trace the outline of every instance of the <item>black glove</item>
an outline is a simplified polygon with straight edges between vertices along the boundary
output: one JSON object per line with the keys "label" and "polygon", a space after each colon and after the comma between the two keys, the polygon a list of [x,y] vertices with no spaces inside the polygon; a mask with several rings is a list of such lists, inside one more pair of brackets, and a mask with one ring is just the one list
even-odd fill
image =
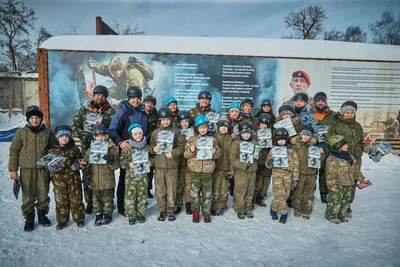
{"label": "black glove", "polygon": [[274,160],[273,159],[269,159],[267,162],[267,166],[272,167],[273,167]]}
{"label": "black glove", "polygon": [[233,174],[232,173],[228,173],[226,176],[227,181],[228,180],[231,180],[233,178]]}
{"label": "black glove", "polygon": [[252,164],[249,162],[247,162],[245,166],[245,170],[249,169]]}
{"label": "black glove", "polygon": [[103,156],[103,159],[106,160],[107,164],[113,164],[115,161],[114,157],[110,154],[107,154]]}

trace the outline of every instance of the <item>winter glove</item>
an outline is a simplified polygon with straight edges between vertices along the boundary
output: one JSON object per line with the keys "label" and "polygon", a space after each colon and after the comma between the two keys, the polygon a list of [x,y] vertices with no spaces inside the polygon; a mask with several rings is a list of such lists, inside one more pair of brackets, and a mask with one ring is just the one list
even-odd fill
{"label": "winter glove", "polygon": [[226,176],[227,181],[228,180],[231,180],[233,178],[233,174],[232,173],[228,173]]}
{"label": "winter glove", "polygon": [[90,184],[91,180],[91,176],[90,169],[88,168],[86,168],[82,170],[82,184],[84,187],[88,187]]}
{"label": "winter glove", "polygon": [[373,147],[371,146],[365,146],[363,150],[365,153],[369,153],[372,149],[373,151]]}
{"label": "winter glove", "polygon": [[323,143],[318,143],[317,145],[318,147],[323,149],[324,151],[325,149],[325,144]]}
{"label": "winter glove", "polygon": [[72,171],[76,171],[79,170],[79,162],[77,161],[75,161],[71,166]]}
{"label": "winter glove", "polygon": [[51,163],[48,166],[48,168],[49,172],[54,173],[58,172],[58,171],[62,170],[61,164],[58,162],[55,161]]}
{"label": "winter glove", "polygon": [[297,185],[297,181],[295,180],[293,180],[291,184],[290,190],[293,191]]}
{"label": "winter glove", "polygon": [[115,160],[116,159],[112,156],[113,155],[107,154],[103,156],[103,159],[106,160],[107,164],[111,164],[110,165],[114,164]]}

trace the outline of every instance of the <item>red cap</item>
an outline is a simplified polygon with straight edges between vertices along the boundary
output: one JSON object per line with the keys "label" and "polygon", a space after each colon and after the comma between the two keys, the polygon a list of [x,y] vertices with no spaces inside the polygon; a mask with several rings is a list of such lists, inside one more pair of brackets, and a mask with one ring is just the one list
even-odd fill
{"label": "red cap", "polygon": [[310,84],[310,79],[308,75],[305,71],[299,70],[295,71],[294,71],[292,75],[292,78],[304,78],[308,84],[309,86]]}

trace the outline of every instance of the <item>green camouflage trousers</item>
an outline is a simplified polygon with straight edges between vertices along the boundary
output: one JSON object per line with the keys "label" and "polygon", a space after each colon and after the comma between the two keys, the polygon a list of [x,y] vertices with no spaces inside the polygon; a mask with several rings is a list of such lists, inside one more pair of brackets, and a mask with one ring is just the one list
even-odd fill
{"label": "green camouflage trousers", "polygon": [[191,194],[190,196],[191,190],[191,173],[188,167],[186,167],[185,178],[184,196],[183,196],[185,203],[190,203],[191,201]]}
{"label": "green camouflage trousers", "polygon": [[197,173],[191,172],[191,208],[193,212],[200,212],[200,206],[203,215],[209,215],[212,201],[212,173]]}
{"label": "green camouflage trousers", "polygon": [[155,190],[157,205],[157,210],[159,213],[166,212],[174,212],[176,208],[176,197],[178,174],[178,169],[155,169]]}
{"label": "green camouflage trousers", "polygon": [[85,203],[88,204],[92,203],[93,205],[93,192],[89,187],[85,187],[83,188],[84,194]]}
{"label": "green camouflage trousers", "polygon": [[229,182],[226,178],[228,171],[214,171],[213,176],[212,188],[212,192],[213,198],[211,208],[212,211],[216,211],[218,209],[226,209],[227,205],[228,197],[229,193],[228,188]]}
{"label": "green camouflage trousers", "polygon": [[268,192],[269,186],[271,180],[272,170],[266,167],[264,163],[263,165],[260,164],[256,173],[256,178],[254,194],[253,198],[254,202],[255,200],[258,196],[262,198],[264,198]]}
{"label": "green camouflage trousers", "polygon": [[148,196],[147,192],[148,186],[148,175],[146,174],[139,175],[135,175],[131,172],[127,172],[125,178],[125,188],[124,199],[125,213],[128,218],[131,219],[138,217],[146,216],[147,204]]}
{"label": "green camouflage trousers", "polygon": [[46,168],[31,169],[25,168],[21,168],[20,171],[21,183],[22,199],[22,203],[21,208],[22,214],[25,218],[29,213],[29,216],[34,216],[35,210],[35,206],[38,211],[41,210],[48,212],[49,208],[50,198],[48,194],[49,192],[50,174]]}
{"label": "green camouflage trousers", "polygon": [[328,190],[326,182],[326,158],[325,156],[323,160],[321,160],[321,167],[319,170],[318,168],[319,186],[319,190],[320,194],[328,193]]}
{"label": "green camouflage trousers", "polygon": [[246,172],[239,169],[235,169],[234,185],[233,208],[236,212],[245,212],[253,208],[253,199],[256,177],[256,172]]}
{"label": "green camouflage trousers", "polygon": [[[281,214],[287,214],[289,210],[288,209],[287,200],[290,194],[290,188],[292,181],[292,173],[293,172],[289,171],[280,170],[281,173],[276,174],[272,176],[272,185],[273,197],[274,197],[271,203],[271,208],[275,211]],[[281,172],[285,172],[287,174],[284,174]]]}
{"label": "green camouflage trousers", "polygon": [[293,200],[293,206],[295,213],[299,213],[307,215],[311,215],[310,214],[312,210],[312,207],[314,196],[316,181],[316,175],[304,175],[300,174],[299,180],[296,187],[293,192],[294,199]]}
{"label": "green camouflage trousers", "polygon": [[113,203],[114,189],[107,189],[105,190],[96,190],[92,191],[94,195],[93,200],[94,210],[96,214],[100,213],[101,214],[112,214],[113,210]]}
{"label": "green camouflage trousers", "polygon": [[352,186],[344,186],[338,185],[336,191],[337,192],[329,191],[329,195],[328,202],[326,208],[325,217],[328,219],[341,219],[345,217],[347,213],[347,208],[349,207],[352,193]]}
{"label": "green camouflage trousers", "polygon": [[[190,179],[188,166],[179,169],[179,171],[177,184],[176,201],[176,206],[178,207],[182,207],[183,205],[183,200],[185,200],[185,202],[190,202]],[[189,176],[189,185],[187,185],[187,176]],[[188,200],[187,195],[188,193],[189,195],[189,201],[186,200]],[[187,190],[187,187],[189,187],[189,190]]]}
{"label": "green camouflage trousers", "polygon": [[84,206],[82,200],[82,187],[79,173],[75,172],[73,173],[69,172],[66,174],[53,174],[53,181],[54,193],[56,205],[56,213],[57,223],[67,223],[69,220],[70,212],[72,213],[72,217],[75,222],[85,220],[85,215]]}

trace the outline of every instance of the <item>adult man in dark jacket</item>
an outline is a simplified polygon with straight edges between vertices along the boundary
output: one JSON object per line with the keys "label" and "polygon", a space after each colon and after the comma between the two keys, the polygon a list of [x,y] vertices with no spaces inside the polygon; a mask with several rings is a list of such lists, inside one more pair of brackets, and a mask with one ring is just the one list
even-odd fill
{"label": "adult man in dark jacket", "polygon": [[[109,136],[118,147],[122,150],[127,150],[132,147],[129,143],[130,135],[129,137],[128,129],[131,124],[136,123],[141,125],[145,136],[149,136],[149,130],[148,117],[145,111],[142,110],[141,100],[142,96],[142,92],[140,88],[136,86],[130,86],[127,91],[127,100],[122,101],[119,106],[116,113],[113,117],[109,127]],[[124,216],[125,211],[124,204],[125,182],[125,170],[120,168],[120,175],[117,190],[117,200],[118,212]]]}

